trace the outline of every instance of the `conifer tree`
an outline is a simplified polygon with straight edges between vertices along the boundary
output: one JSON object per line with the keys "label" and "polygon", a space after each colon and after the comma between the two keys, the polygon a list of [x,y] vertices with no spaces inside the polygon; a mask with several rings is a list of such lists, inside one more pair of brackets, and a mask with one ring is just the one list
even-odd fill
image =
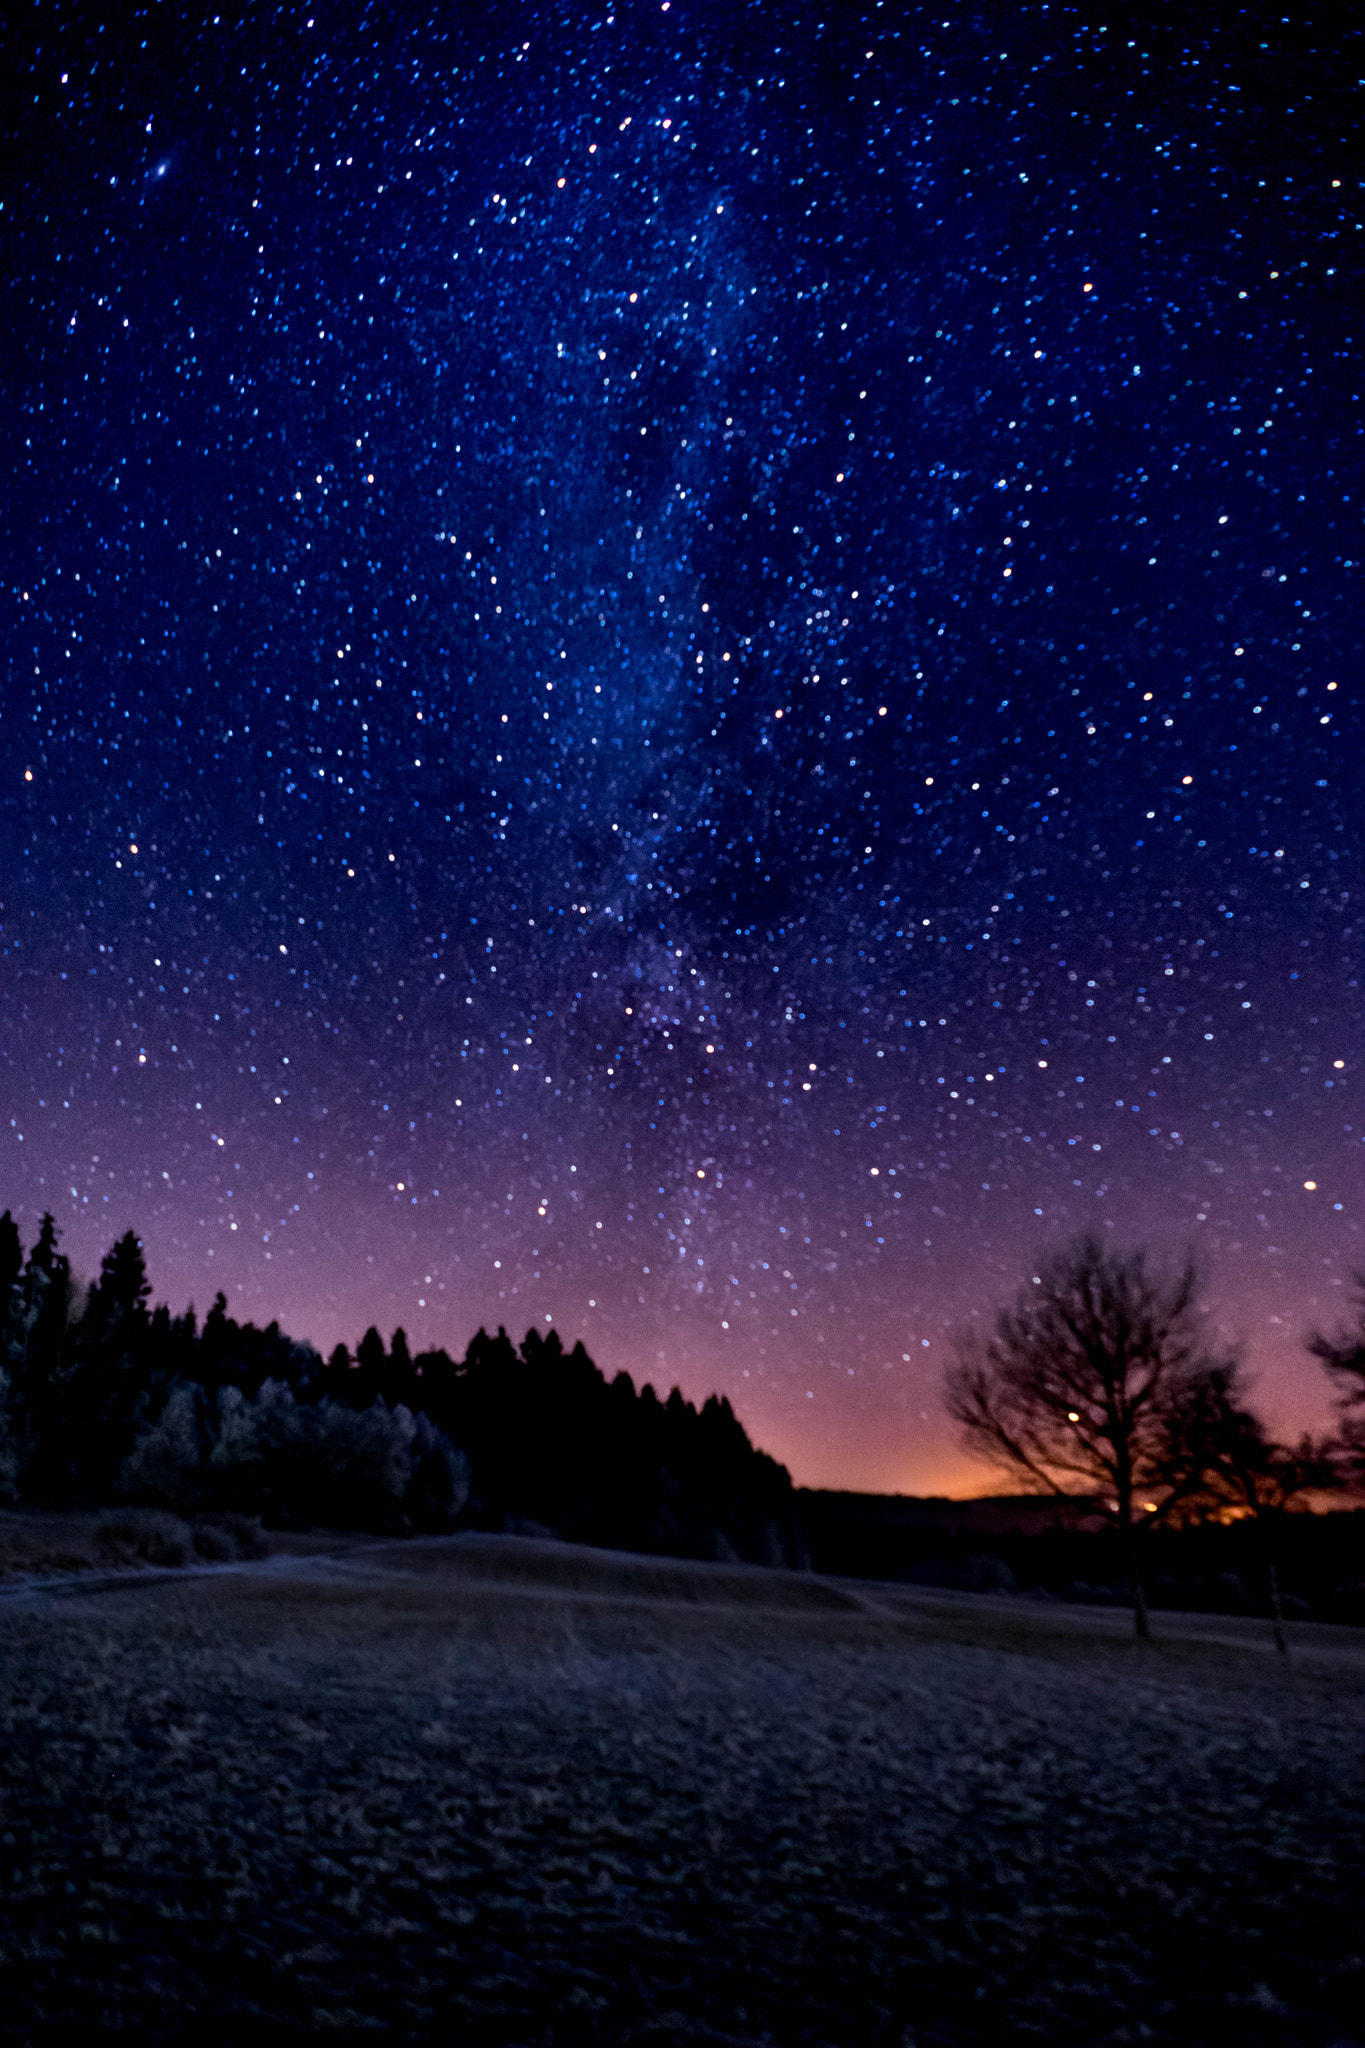
{"label": "conifer tree", "polygon": [[27,1466],[25,1485],[40,1495],[63,1489],[61,1475],[66,1447],[63,1425],[63,1393],[73,1301],[69,1260],[57,1249],[59,1234],[52,1214],[46,1211],[17,1286],[17,1315],[11,1338],[11,1402]]}
{"label": "conifer tree", "polygon": [[367,1328],[356,1350],[356,1362],[358,1367],[369,1376],[377,1377],[382,1373],[386,1356],[383,1341],[375,1327],[371,1325]]}
{"label": "conifer tree", "polygon": [[23,1265],[23,1249],[19,1232],[10,1212],[7,1208],[0,1217],[0,1346],[5,1342],[12,1320],[17,1314],[16,1292]]}
{"label": "conifer tree", "polygon": [[86,1320],[106,1334],[123,1322],[139,1324],[146,1319],[146,1305],[151,1292],[142,1244],[134,1231],[130,1230],[120,1237],[102,1260],[100,1277],[92,1292]]}

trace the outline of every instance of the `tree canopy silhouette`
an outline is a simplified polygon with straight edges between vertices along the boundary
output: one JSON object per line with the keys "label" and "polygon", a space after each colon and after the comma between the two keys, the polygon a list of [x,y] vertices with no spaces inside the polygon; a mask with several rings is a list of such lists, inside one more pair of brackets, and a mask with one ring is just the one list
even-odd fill
{"label": "tree canopy silhouette", "polygon": [[1173,1515],[1202,1478],[1190,1417],[1214,1372],[1233,1386],[1236,1364],[1208,1341],[1199,1307],[1196,1271],[1188,1264],[1171,1274],[1152,1271],[1142,1252],[1118,1253],[1089,1235],[1050,1255],[1021,1287],[1013,1305],[999,1310],[991,1337],[963,1339],[945,1380],[946,1403],[969,1448],[1034,1491],[1093,1496],[1095,1508],[1124,1537],[1138,1634],[1149,1633],[1136,1545],[1138,1531]]}
{"label": "tree canopy silhouette", "polygon": [[460,1362],[438,1349],[414,1357],[401,1327],[386,1344],[371,1326],[352,1353],[339,1344],[328,1362],[278,1329],[236,1323],[219,1292],[200,1330],[193,1309],[176,1318],[151,1299],[141,1242],[129,1231],[111,1248],[91,1289],[75,1289],[52,1216],[45,1216],[28,1260],[8,1212],[0,1223],[0,1488],[48,1504],[136,1499],[188,1512],[201,1507],[357,1526],[547,1530],[578,1541],[704,1557],[799,1564],[805,1553],[789,1473],[754,1447],[726,1401],[711,1398],[698,1410],[674,1389],[665,1402],[621,1372],[609,1384],[579,1343],[566,1352],[555,1332],[530,1332],[518,1348],[503,1330],[477,1333]]}
{"label": "tree canopy silhouette", "polygon": [[1358,1484],[1365,1483],[1365,1269],[1355,1275],[1354,1327],[1341,1328],[1333,1337],[1314,1330],[1307,1339],[1308,1348],[1322,1363],[1337,1388],[1336,1402],[1340,1433],[1336,1444],[1345,1474]]}

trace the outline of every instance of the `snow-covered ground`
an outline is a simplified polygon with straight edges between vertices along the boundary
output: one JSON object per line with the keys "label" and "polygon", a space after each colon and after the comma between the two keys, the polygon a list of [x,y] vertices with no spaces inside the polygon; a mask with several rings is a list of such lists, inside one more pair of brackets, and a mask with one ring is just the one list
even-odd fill
{"label": "snow-covered ground", "polygon": [[1275,1657],[1264,1626],[1220,1617],[1156,1616],[1157,1641],[1135,1644],[1125,1614],[580,1551],[527,1539],[463,1537],[173,1575],[113,1576],[0,1604],[0,2031],[21,2040],[117,2025],[138,2039],[248,2040],[256,2029],[506,2042],[1124,2042],[1345,2044],[1365,2040],[1358,1917],[1365,1863],[1361,1733],[1365,1645],[1356,1633],[1299,1625],[1288,1662]]}

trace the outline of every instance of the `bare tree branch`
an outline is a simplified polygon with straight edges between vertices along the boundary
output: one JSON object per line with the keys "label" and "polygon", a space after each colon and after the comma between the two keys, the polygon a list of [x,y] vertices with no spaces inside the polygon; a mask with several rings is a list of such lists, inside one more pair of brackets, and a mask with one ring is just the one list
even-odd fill
{"label": "bare tree branch", "polygon": [[1115,1254],[1094,1237],[1084,1237],[1050,1257],[1020,1290],[1014,1305],[999,1311],[991,1337],[961,1342],[945,1380],[946,1405],[970,1449],[1033,1491],[1063,1496],[1083,1489],[1122,1536],[1134,1573],[1139,1632],[1147,1632],[1133,1546],[1137,1530],[1166,1520],[1201,1481],[1200,1458],[1211,1440],[1189,1419],[1207,1403],[1210,1375],[1221,1375],[1225,1392],[1234,1389],[1236,1362],[1208,1346],[1199,1305],[1197,1274],[1188,1263],[1172,1276],[1150,1271],[1143,1253]]}

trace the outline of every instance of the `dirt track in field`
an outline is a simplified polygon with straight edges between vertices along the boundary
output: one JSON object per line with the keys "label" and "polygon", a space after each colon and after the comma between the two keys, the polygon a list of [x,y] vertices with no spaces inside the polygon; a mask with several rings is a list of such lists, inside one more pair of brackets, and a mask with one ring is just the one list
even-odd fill
{"label": "dirt track in field", "polygon": [[1168,2043],[1365,2044],[1365,1779],[1361,1770],[1365,1643],[1353,1632],[1301,1626],[1287,1668],[1256,1623],[1159,1615],[1155,1643],[1134,1644],[1124,1615],[593,1552],[523,1539],[467,1536],[178,1574],[9,1591],[0,1610],[0,2039],[42,2042],[114,2027],[139,2040],[253,2041],[310,2033],[507,2043]]}

